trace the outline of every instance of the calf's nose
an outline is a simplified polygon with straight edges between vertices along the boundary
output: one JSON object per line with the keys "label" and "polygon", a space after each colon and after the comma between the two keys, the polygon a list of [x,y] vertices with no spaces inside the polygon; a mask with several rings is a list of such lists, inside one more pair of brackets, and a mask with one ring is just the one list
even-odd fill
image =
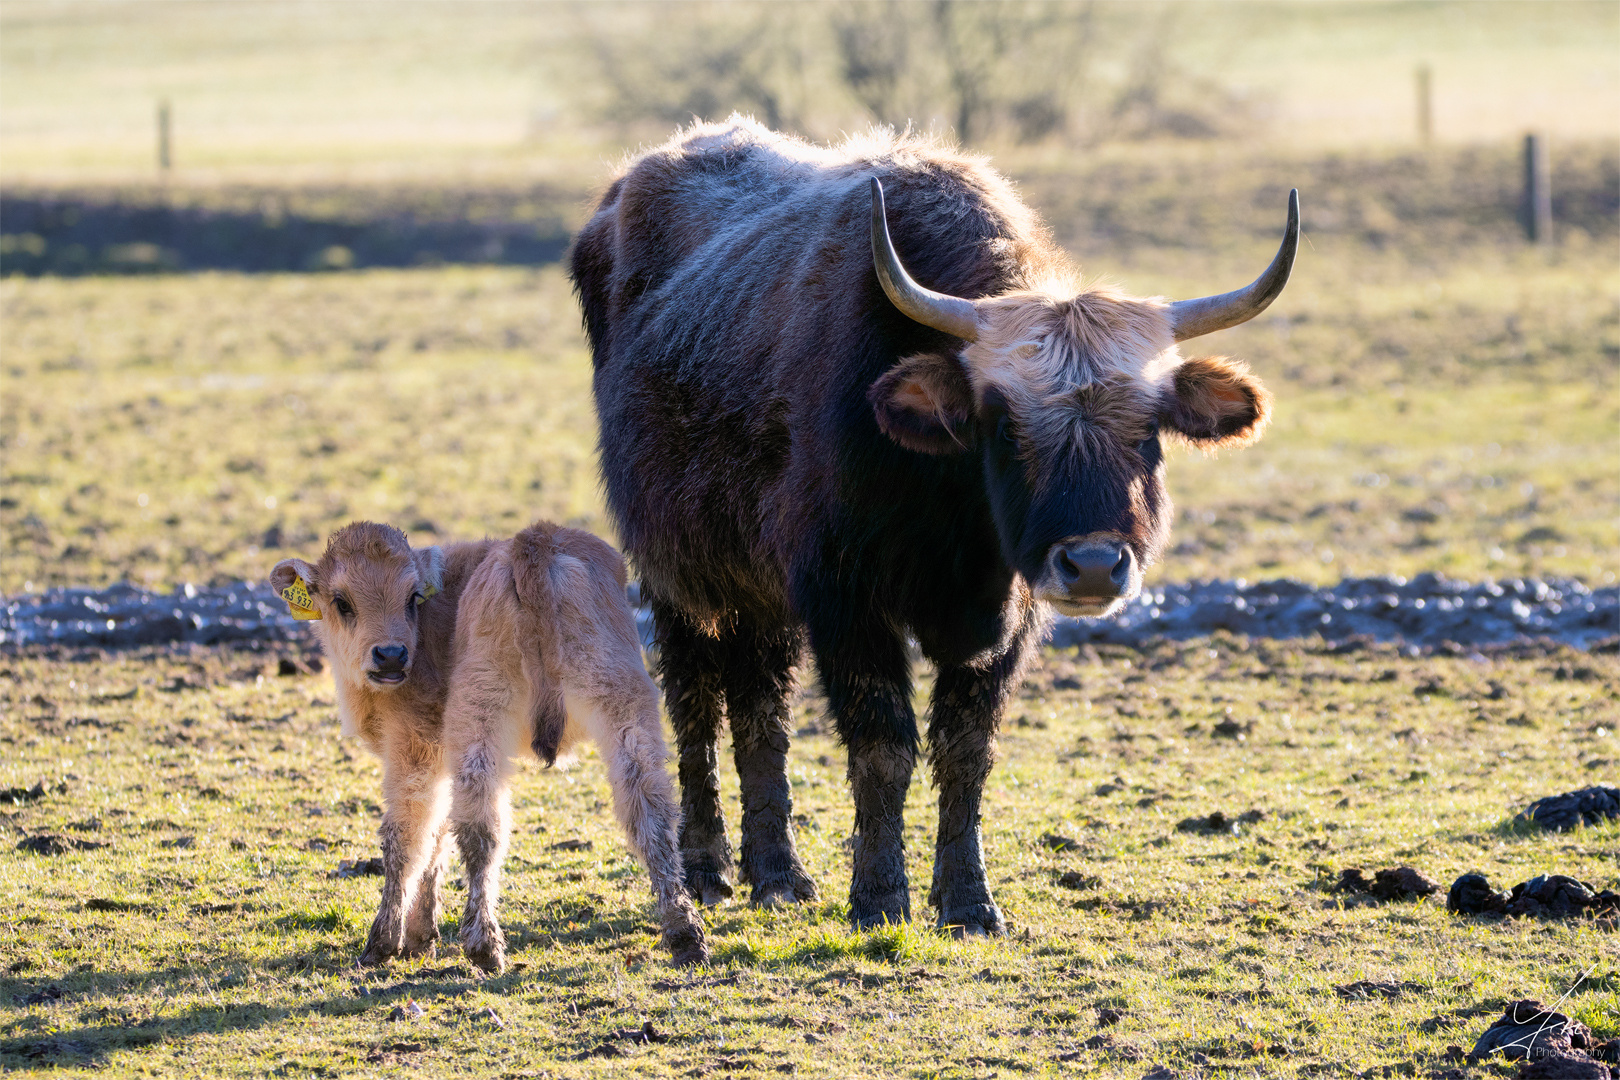
{"label": "calf's nose", "polygon": [[372,660],[376,671],[402,671],[408,658],[408,649],[403,645],[375,646],[372,651]]}
{"label": "calf's nose", "polygon": [[1058,578],[1072,598],[1111,598],[1123,595],[1129,585],[1134,565],[1134,555],[1129,545],[1086,543],[1059,546],[1054,556]]}

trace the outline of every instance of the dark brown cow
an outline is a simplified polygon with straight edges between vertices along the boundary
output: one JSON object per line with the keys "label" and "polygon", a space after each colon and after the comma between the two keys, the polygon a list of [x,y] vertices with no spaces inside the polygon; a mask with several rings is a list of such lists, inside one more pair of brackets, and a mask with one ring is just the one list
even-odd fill
{"label": "dark brown cow", "polygon": [[1253,442],[1268,421],[1268,395],[1240,363],[1220,358],[1183,360],[1175,343],[1253,317],[1286,283],[1297,235],[1297,202],[1280,256],[1256,284],[1228,295],[1174,303],[1085,285],[1007,184],[986,162],[919,139],[880,133],[825,150],[738,120],[694,127],[632,162],[610,186],[571,255],[594,357],[602,465],[610,508],[655,613],[665,697],[679,740],[684,810],[682,849],[689,888],[707,903],[730,895],[733,862],[716,793],[717,730],[729,719],[743,795],[741,875],[762,905],[816,895],[795,851],[786,770],[791,669],[808,637],[843,742],[856,809],[851,918],[858,927],[910,917],[901,813],[919,742],[906,641],[912,635],[937,670],[927,736],[940,812],[931,900],[941,923],[980,933],[1005,929],[985,880],[978,813],[1001,713],[1051,609],[1093,617],[1114,611],[1139,590],[1142,573],[1165,547],[1171,515],[1160,444],[1166,436],[1208,448]]}

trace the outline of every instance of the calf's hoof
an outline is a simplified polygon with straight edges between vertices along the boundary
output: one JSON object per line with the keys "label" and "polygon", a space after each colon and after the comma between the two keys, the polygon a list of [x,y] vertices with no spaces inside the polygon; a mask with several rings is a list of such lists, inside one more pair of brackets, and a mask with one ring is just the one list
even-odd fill
{"label": "calf's hoof", "polygon": [[709,962],[710,952],[701,926],[696,926],[665,933],[664,944],[670,950],[672,966],[681,967],[701,966]]}
{"label": "calf's hoof", "polygon": [[1002,914],[993,903],[981,903],[962,906],[942,911],[937,926],[957,938],[989,936],[1005,936],[1007,930]]}
{"label": "calf's hoof", "polygon": [[380,929],[375,924],[369,933],[367,943],[359,961],[362,966],[379,966],[402,952],[402,934],[392,932],[388,929]]}
{"label": "calf's hoof", "polygon": [[462,951],[469,961],[486,973],[499,975],[504,969],[506,960],[504,936],[498,926],[485,927],[477,922],[470,922],[464,925],[461,937]]}
{"label": "calf's hoof", "polygon": [[416,958],[424,956],[432,957],[436,952],[436,946],[440,939],[440,935],[436,927],[429,932],[418,934],[408,934],[400,954],[406,958]]}
{"label": "calf's hoof", "polygon": [[734,894],[733,888],[722,872],[712,870],[687,868],[685,876],[687,892],[693,899],[705,906],[715,906],[730,900]]}

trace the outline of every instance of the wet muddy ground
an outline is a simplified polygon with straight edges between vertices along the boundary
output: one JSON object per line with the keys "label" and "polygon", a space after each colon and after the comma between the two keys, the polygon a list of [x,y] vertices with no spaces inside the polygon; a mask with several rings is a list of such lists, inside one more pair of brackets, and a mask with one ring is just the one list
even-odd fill
{"label": "wet muddy ground", "polygon": [[[1475,647],[1544,639],[1585,649],[1620,634],[1620,585],[1592,589],[1578,581],[1513,579],[1469,584],[1428,572],[1407,580],[1398,577],[1350,578],[1324,589],[1287,579],[1249,583],[1242,580],[1167,584],[1146,590],[1112,620],[1058,618],[1051,631],[1051,643],[1059,647],[1090,643],[1138,645],[1152,638],[1186,639],[1224,631],[1256,638],[1391,641],[1424,648],[1450,643]],[[244,584],[202,589],[188,586],[166,595],[121,584],[105,590],[61,589],[6,597],[0,617],[0,646],[126,647],[186,642],[213,644],[235,641],[295,641],[309,636],[308,626],[293,620],[266,584]],[[644,638],[650,637],[650,616],[637,605]],[[640,598],[632,585],[632,603]]]}

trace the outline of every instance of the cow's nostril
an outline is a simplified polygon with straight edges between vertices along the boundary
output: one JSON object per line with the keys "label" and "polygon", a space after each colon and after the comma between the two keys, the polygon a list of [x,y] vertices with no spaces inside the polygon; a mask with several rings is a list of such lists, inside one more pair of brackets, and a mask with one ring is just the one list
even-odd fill
{"label": "cow's nostril", "polygon": [[1061,575],[1064,584],[1068,585],[1078,580],[1082,572],[1081,567],[1077,565],[1070,552],[1066,549],[1060,549],[1057,558],[1057,567]]}
{"label": "cow's nostril", "polygon": [[1110,573],[1110,580],[1123,591],[1129,584],[1134,565],[1134,555],[1132,549],[1127,545],[1122,545],[1118,559]]}

